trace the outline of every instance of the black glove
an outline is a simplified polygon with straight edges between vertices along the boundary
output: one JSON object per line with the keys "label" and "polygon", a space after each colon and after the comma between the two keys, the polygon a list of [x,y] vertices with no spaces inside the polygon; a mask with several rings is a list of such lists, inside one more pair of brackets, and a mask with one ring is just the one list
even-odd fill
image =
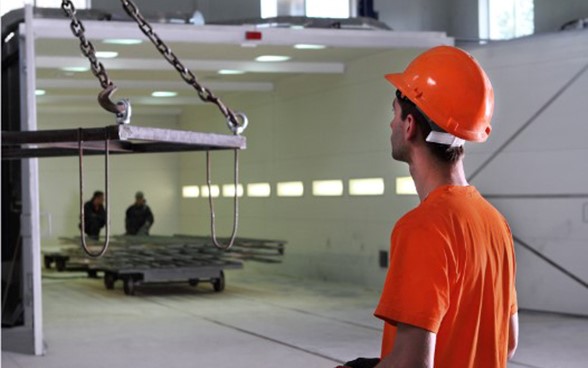
{"label": "black glove", "polygon": [[377,358],[358,358],[354,360],[344,364],[345,367],[356,368],[372,368],[379,364],[381,359]]}

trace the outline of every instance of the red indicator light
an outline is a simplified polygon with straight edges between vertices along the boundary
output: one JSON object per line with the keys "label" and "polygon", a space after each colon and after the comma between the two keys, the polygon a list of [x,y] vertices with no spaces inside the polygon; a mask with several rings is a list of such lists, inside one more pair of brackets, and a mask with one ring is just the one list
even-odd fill
{"label": "red indicator light", "polygon": [[262,38],[262,33],[257,31],[247,31],[245,35],[245,39],[253,41],[254,40],[261,40]]}

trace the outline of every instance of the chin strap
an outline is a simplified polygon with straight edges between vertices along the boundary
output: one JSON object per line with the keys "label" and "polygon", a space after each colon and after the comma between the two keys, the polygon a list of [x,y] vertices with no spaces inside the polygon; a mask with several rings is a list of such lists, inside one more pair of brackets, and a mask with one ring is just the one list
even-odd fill
{"label": "chin strap", "polygon": [[453,135],[449,133],[436,131],[432,130],[429,134],[426,139],[427,142],[448,145],[452,148],[459,147],[463,146],[466,141]]}

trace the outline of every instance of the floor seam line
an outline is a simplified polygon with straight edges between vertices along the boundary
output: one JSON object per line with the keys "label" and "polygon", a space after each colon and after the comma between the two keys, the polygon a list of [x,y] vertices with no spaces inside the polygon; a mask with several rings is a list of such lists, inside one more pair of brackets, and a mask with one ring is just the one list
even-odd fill
{"label": "floor seam line", "polygon": [[249,335],[284,346],[288,347],[292,349],[304,352],[308,354],[316,356],[333,362],[339,364],[345,363],[341,360],[316,352],[276,339],[251,331],[246,330],[229,324],[206,317],[192,312],[181,310],[157,301],[151,300],[149,301],[153,303],[182,313],[189,316],[196,317],[202,320]]}

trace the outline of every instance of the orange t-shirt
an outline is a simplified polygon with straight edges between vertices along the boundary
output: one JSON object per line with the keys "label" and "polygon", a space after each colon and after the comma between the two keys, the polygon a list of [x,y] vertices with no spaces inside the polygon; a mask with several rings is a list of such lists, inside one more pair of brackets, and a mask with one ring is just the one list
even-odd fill
{"label": "orange t-shirt", "polygon": [[409,324],[436,333],[435,368],[471,367],[488,368],[506,367],[510,318],[517,310],[517,301],[515,287],[515,256],[511,232],[505,218],[472,187],[442,186],[433,191],[418,207],[408,213],[397,222],[391,237],[390,265],[380,302],[375,312],[376,316],[385,321],[382,348],[382,358],[392,353],[396,332],[396,323]]}

